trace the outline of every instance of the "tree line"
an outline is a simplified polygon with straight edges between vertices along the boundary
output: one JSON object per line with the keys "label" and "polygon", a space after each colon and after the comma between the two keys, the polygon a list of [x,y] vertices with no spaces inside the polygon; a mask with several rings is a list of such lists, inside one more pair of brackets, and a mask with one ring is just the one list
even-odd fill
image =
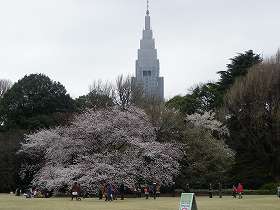
{"label": "tree line", "polygon": [[[259,187],[265,183],[279,181],[279,135],[280,74],[279,53],[274,57],[265,61],[251,50],[239,54],[231,59],[225,71],[219,71],[220,79],[216,82],[209,82],[198,85],[184,96],[177,96],[164,103],[154,98],[145,98],[141,87],[135,87],[129,77],[119,76],[114,84],[107,82],[98,81],[93,84],[87,94],[76,99],[72,99],[63,85],[42,74],[34,74],[28,75],[13,84],[8,80],[0,80],[0,192],[7,192],[15,189],[19,186],[26,187],[42,174],[45,165],[33,159],[37,155],[29,151],[20,152],[28,144],[28,140],[34,135],[39,139],[38,134],[49,131],[56,132],[58,128],[63,129],[73,126],[78,118],[89,111],[93,118],[103,111],[116,112],[121,115],[133,107],[144,111],[154,131],[154,141],[163,144],[174,143],[181,146],[183,152],[178,160],[180,167],[179,173],[174,172],[175,187],[185,188],[187,184],[196,187],[204,187],[211,183],[227,183],[242,182],[249,187],[254,188]],[[70,157],[64,168],[70,167],[72,163]],[[103,118],[97,118],[102,122],[107,119],[105,113]],[[132,113],[131,118],[131,123],[135,120]],[[37,169],[33,170],[35,162]],[[118,128],[124,132],[125,128]],[[45,141],[50,141],[46,136]],[[137,178],[141,181],[138,173]],[[101,136],[106,134],[101,132]]]}
{"label": "tree line", "polygon": [[280,50],[269,59],[263,60],[260,55],[255,54],[251,49],[231,59],[231,63],[227,65],[226,71],[219,71],[220,79],[216,82],[210,82],[196,86],[186,96],[176,96],[167,102],[168,107],[177,109],[183,114],[189,114],[209,111],[215,114],[215,118],[220,120],[229,130],[229,134],[226,138],[226,144],[236,153],[234,163],[232,167],[228,172],[230,180],[238,180],[244,183],[250,188],[257,188],[266,183],[272,182],[276,183],[280,181],[280,172],[279,167],[280,161],[279,157],[280,147],[280,111],[279,107],[280,103],[279,99],[280,95]]}

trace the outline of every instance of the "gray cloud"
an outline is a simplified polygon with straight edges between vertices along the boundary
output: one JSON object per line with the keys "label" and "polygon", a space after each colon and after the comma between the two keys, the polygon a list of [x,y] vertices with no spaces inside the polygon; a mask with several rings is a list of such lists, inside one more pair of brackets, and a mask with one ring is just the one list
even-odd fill
{"label": "gray cloud", "polygon": [[[16,81],[26,74],[33,73],[45,73],[55,80],[62,82],[73,97],[84,94],[88,91],[88,87],[95,79],[114,80],[116,76],[122,73],[127,74],[134,74],[136,55],[144,23],[145,7],[145,0],[8,0],[0,0],[0,78],[6,78]],[[280,31],[279,26],[280,13],[279,12],[280,2],[276,0],[259,1],[247,0],[237,0],[233,1],[219,0],[206,1],[198,0],[174,0],[170,1],[156,0],[151,0],[151,7],[152,27],[154,31],[161,65],[161,73],[165,78],[165,91],[167,97],[185,93],[189,87],[200,82],[217,79],[216,71],[225,69],[228,59],[237,53],[250,49],[268,56],[274,53],[279,46]]]}

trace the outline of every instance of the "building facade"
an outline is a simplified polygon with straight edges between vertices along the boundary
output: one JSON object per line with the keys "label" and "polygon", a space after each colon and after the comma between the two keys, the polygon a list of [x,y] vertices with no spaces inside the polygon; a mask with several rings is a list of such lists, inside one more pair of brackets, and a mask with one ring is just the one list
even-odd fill
{"label": "building facade", "polygon": [[143,36],[140,42],[140,48],[138,51],[138,58],[136,61],[136,68],[135,77],[132,78],[132,84],[142,88],[145,97],[155,97],[163,101],[164,99],[164,78],[160,76],[160,64],[159,60],[157,56],[157,50],[155,47],[155,40],[153,37],[153,32],[151,29],[150,14],[148,6],[145,18],[145,28],[143,31]]}

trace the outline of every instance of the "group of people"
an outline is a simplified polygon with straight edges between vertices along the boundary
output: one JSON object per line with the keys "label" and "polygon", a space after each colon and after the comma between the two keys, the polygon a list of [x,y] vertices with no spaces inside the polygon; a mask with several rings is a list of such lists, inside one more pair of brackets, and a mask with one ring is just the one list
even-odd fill
{"label": "group of people", "polygon": [[[53,194],[46,189],[42,190],[40,190],[35,187],[33,187],[27,190],[23,193],[23,196],[27,198],[50,198],[52,195]],[[19,188],[18,187],[15,191],[15,195],[17,196],[21,196],[22,194],[22,190]]]}
{"label": "group of people", "polygon": [[[117,200],[118,196],[120,196],[120,199],[123,200],[125,195],[126,189],[123,183],[118,186],[114,184],[107,182],[108,183],[103,182],[99,187],[98,194],[99,200],[104,200],[110,202],[114,200]],[[148,197],[152,197],[155,199],[160,196],[160,184],[155,182],[151,185],[146,185],[143,187],[139,184],[132,190],[129,191],[132,192],[139,198],[143,197],[142,196],[142,193],[144,193],[146,199],[150,198]],[[76,200],[81,200],[82,194],[81,185],[76,182],[75,181],[71,189],[71,199],[72,201],[75,197]]]}
{"label": "group of people", "polygon": [[[233,198],[237,198],[237,194],[238,196],[238,198],[241,199],[243,198],[243,194],[244,190],[243,186],[240,182],[237,187],[234,185],[233,184],[232,190],[232,194]],[[213,188],[211,182],[209,185],[209,198],[213,198]],[[222,197],[222,185],[220,182],[218,185],[218,194],[221,199]]]}
{"label": "group of people", "polygon": [[105,198],[105,201],[110,201],[117,200],[117,196],[121,191],[121,198],[123,201],[124,197],[124,186],[122,183],[119,190],[115,184],[107,183],[103,183],[99,188],[99,200],[103,200],[101,199]]}
{"label": "group of people", "polygon": [[[213,188],[211,182],[209,185],[209,198],[213,198]],[[222,198],[222,183],[218,183],[218,193],[220,198]],[[187,189],[189,192],[189,186],[187,183]]]}
{"label": "group of people", "polygon": [[244,197],[242,196],[244,191],[244,190],[243,186],[240,182],[237,187],[234,185],[233,184],[232,190],[232,194],[233,198],[237,198],[237,194],[238,196],[238,198],[241,199]]}
{"label": "group of people", "polygon": [[149,197],[150,196],[154,198],[155,200],[158,197],[160,197],[160,184],[155,182],[150,186],[146,185],[144,188],[144,190],[145,198],[148,199]]}
{"label": "group of people", "polygon": [[[114,184],[108,183],[102,183],[99,188],[99,200],[105,199],[105,201],[109,201],[117,200],[118,196],[123,200],[126,191],[125,187],[123,183],[118,186]],[[134,192],[138,198],[141,198],[143,193],[146,199],[149,199],[149,197],[153,197],[155,199],[160,196],[160,184],[155,182],[151,185],[145,185],[144,187],[139,184],[133,189],[135,190],[130,190],[130,192]],[[46,190],[41,191],[36,188],[32,188],[23,194],[26,198],[43,198],[43,197],[47,198],[51,196],[50,192]],[[80,184],[75,181],[71,189],[71,200],[81,200],[82,194],[82,190]],[[235,184],[232,187],[232,194],[233,198],[237,198],[241,199],[243,198],[244,188],[242,184],[238,182],[237,188]],[[212,184],[209,184],[209,197],[212,198],[213,196],[213,191]],[[222,185],[220,182],[218,190],[220,199],[222,197]],[[18,187],[15,192],[16,195],[19,196],[21,195],[21,191]],[[189,193],[190,189],[189,184],[186,184],[186,192]],[[277,189],[277,194],[280,199],[280,185]]]}

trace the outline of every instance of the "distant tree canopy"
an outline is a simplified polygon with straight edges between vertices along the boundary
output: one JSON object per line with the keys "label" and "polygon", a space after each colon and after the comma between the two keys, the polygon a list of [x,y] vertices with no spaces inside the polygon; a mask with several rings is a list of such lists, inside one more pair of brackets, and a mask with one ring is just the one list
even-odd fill
{"label": "distant tree canopy", "polygon": [[192,114],[198,112],[202,113],[206,111],[213,110],[218,106],[220,94],[218,90],[218,86],[216,84],[212,83],[209,83],[205,84],[199,85],[192,89],[190,94],[184,95],[186,96],[176,96],[170,100],[166,103],[167,107],[172,108],[174,108],[184,114]]}
{"label": "distant tree canopy", "polygon": [[0,112],[2,128],[6,129],[13,128],[19,128],[27,130],[32,130],[57,125],[65,118],[61,114],[74,111],[75,106],[74,102],[67,93],[65,87],[58,82],[54,82],[48,77],[42,74],[33,74],[26,76],[13,85],[5,94],[0,105]]}
{"label": "distant tree canopy", "polygon": [[247,74],[249,68],[257,64],[262,62],[260,55],[254,54],[252,50],[250,50],[243,53],[239,54],[235,57],[231,59],[231,63],[227,65],[227,71],[219,71],[220,77],[219,81],[215,83],[210,82],[208,83],[199,85],[192,89],[190,93],[184,96],[177,96],[173,98],[166,103],[167,107],[176,109],[185,114],[192,114],[196,112],[202,112],[219,109],[223,104],[224,97],[226,93],[234,83],[236,79],[243,76]]}

